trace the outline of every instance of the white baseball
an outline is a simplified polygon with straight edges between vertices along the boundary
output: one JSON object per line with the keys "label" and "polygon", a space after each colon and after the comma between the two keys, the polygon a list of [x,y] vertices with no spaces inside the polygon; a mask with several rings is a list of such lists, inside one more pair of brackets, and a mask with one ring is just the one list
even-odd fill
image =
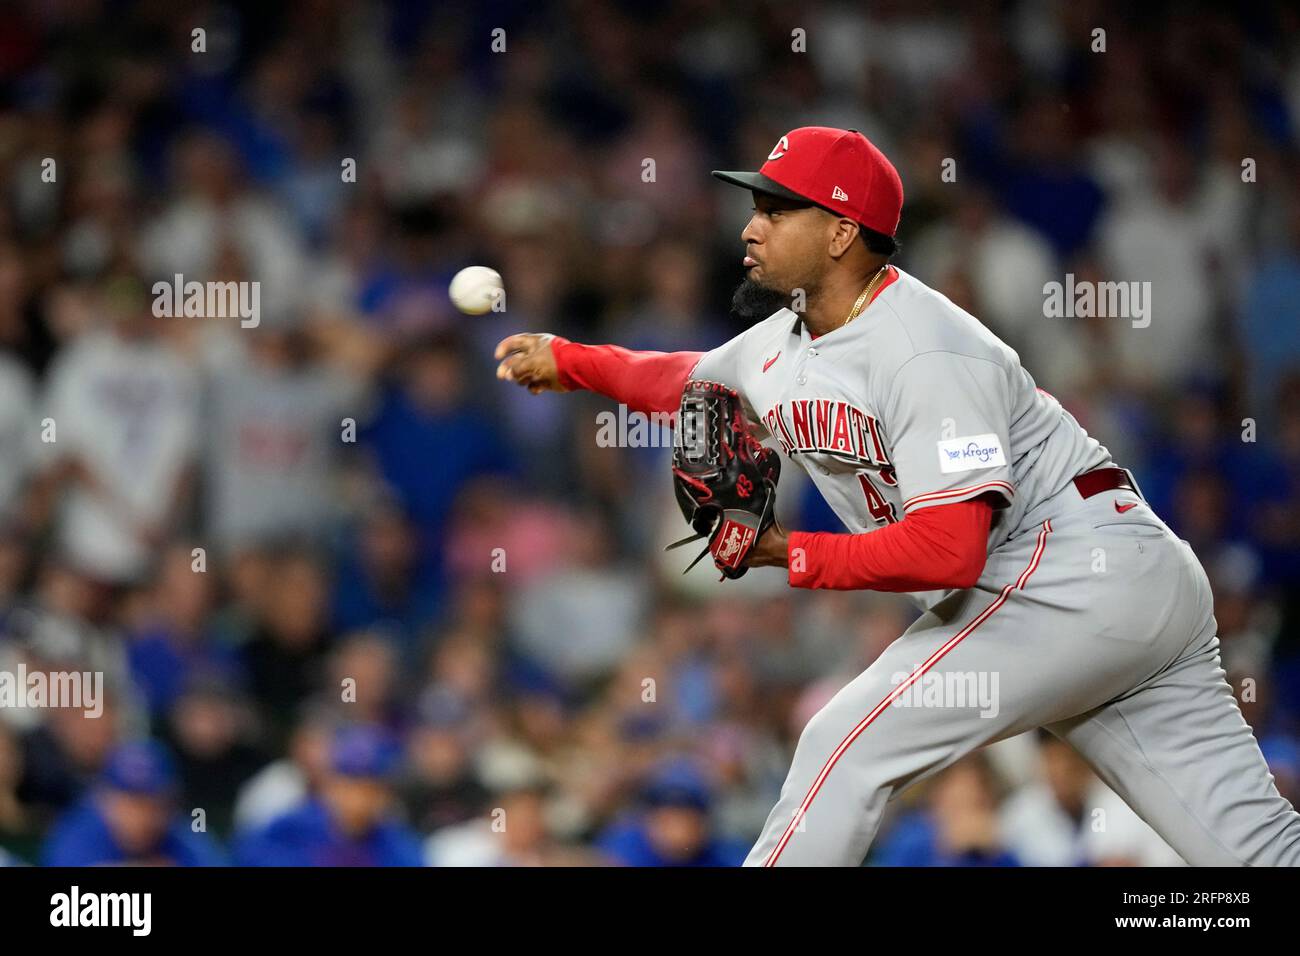
{"label": "white baseball", "polygon": [[499,272],[484,266],[471,266],[463,269],[454,276],[449,287],[449,296],[453,304],[462,312],[472,315],[481,315],[491,310],[503,291],[503,282]]}

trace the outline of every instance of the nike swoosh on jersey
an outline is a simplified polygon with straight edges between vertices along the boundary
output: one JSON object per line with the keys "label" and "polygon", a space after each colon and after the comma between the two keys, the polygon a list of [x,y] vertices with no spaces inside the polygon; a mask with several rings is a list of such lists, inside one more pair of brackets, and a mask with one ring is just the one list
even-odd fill
{"label": "nike swoosh on jersey", "polygon": [[765,373],[770,367],[779,357],[781,353],[779,350],[778,353],[764,363],[762,370]]}
{"label": "nike swoosh on jersey", "polygon": [[1138,502],[1128,502],[1121,505],[1120,501],[1115,501],[1114,506],[1116,511],[1121,514],[1126,512],[1137,506]]}

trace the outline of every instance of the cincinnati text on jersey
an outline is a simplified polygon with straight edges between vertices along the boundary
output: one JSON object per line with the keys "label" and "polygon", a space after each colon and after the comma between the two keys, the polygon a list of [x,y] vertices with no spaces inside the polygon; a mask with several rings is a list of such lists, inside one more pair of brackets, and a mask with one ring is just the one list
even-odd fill
{"label": "cincinnati text on jersey", "polygon": [[846,461],[878,468],[881,479],[888,485],[896,484],[894,469],[881,437],[881,426],[873,417],[844,400],[816,399],[799,399],[772,407],[763,416],[765,425],[787,455],[822,453]]}

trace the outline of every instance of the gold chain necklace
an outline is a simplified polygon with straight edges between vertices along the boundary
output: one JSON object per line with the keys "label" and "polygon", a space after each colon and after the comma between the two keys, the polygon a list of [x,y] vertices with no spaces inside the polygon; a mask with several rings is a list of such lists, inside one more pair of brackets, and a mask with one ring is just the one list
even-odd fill
{"label": "gold chain necklace", "polygon": [[878,286],[888,267],[888,262],[880,267],[870,280],[856,301],[846,320],[842,324],[841,328],[847,325],[861,313],[873,292]]}

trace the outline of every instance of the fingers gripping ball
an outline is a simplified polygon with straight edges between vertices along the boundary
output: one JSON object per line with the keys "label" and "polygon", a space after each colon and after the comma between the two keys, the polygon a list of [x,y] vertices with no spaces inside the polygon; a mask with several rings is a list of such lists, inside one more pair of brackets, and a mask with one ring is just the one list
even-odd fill
{"label": "fingers gripping ball", "polygon": [[686,382],[682,395],[672,465],[677,502],[696,534],[669,547],[675,547],[708,536],[708,546],[687,569],[709,552],[725,578],[740,578],[747,570],[746,561],[761,536],[774,522],[775,493],[780,471],[780,459],[776,452],[763,446],[751,435],[738,392],[720,383],[694,380]]}
{"label": "fingers gripping ball", "polygon": [[449,296],[453,304],[462,312],[472,315],[480,315],[492,310],[500,298],[503,291],[503,283],[500,275],[496,270],[483,266],[470,266],[459,271],[453,278],[449,287]]}

